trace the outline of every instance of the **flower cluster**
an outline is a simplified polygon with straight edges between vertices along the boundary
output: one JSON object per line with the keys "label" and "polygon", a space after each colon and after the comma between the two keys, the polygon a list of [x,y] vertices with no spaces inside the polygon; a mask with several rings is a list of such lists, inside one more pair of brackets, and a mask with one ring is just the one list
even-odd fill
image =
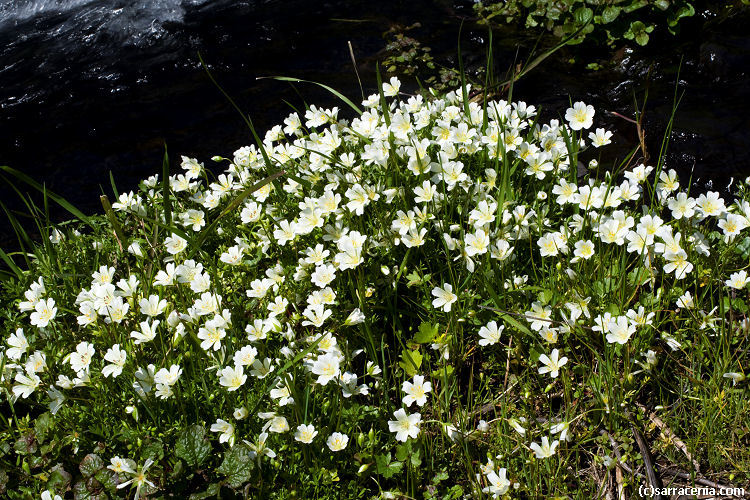
{"label": "flower cluster", "polygon": [[[696,282],[705,284],[709,258],[738,240],[750,223],[750,203],[741,199],[729,206],[715,191],[693,197],[679,190],[677,174],[640,164],[607,173],[578,176],[577,159],[611,142],[611,132],[593,127],[595,108],[577,101],[565,114],[565,120],[540,123],[533,106],[496,100],[483,105],[463,99],[460,90],[430,101],[417,96],[399,100],[400,83],[395,79],[364,101],[365,110],[350,121],[339,117],[339,110],[311,107],[301,116],[295,112],[267,133],[261,145],[238,148],[232,158],[214,158],[228,167],[215,179],[199,160],[182,157],[181,172],[162,182],[155,176],[143,181],[139,192],[122,193],[113,205],[130,239],[112,265],[95,265],[67,302],[55,275],[37,277],[17,305],[24,319],[6,339],[4,370],[15,397],[48,404],[52,414],[74,415],[77,407],[106,393],[109,407],[131,413],[135,427],[153,425],[176,408],[194,407],[223,447],[245,446],[253,459],[285,461],[293,448],[343,455],[342,471],[353,456],[362,474],[376,459],[376,449],[421,442],[422,436],[445,428],[452,442],[512,428],[529,456],[544,461],[566,449],[567,424],[536,428],[520,409],[469,430],[470,409],[445,401],[466,389],[467,380],[458,374],[470,354],[493,359],[508,350],[508,369],[529,369],[541,384],[561,383],[559,375],[600,355],[632,374],[631,366],[652,369],[662,341],[674,350],[682,345],[675,332],[655,333],[666,317],[661,300],[671,300],[684,323],[724,329],[725,317],[695,307]],[[117,486],[156,487],[144,477],[153,457],[120,458],[114,450],[110,469],[130,479]],[[489,463],[475,481],[496,498],[508,492],[510,470]],[[723,292],[744,290],[750,279],[744,270],[713,278]],[[407,337],[410,327],[433,324],[422,337]],[[349,441],[370,426],[372,438]],[[600,408],[613,404],[597,391]],[[486,377],[499,377],[490,364]]]}

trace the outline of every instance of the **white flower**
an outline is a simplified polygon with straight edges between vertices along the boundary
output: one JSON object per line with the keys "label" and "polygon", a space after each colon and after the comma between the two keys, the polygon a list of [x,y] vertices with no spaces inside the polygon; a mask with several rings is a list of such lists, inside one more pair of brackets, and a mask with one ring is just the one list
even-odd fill
{"label": "white flower", "polygon": [[696,203],[694,199],[689,197],[684,192],[680,192],[674,198],[670,198],[667,203],[668,207],[671,211],[673,218],[677,220],[684,218],[688,219],[694,216]]}
{"label": "white flower", "polygon": [[556,448],[559,444],[558,440],[553,441],[550,445],[549,438],[545,436],[541,438],[541,446],[535,442],[531,443],[530,448],[534,452],[537,459],[545,459],[550,457],[554,455]]}
{"label": "white flower", "polygon": [[328,382],[338,376],[340,372],[340,361],[338,356],[336,353],[330,352],[331,353],[326,353],[318,357],[312,365],[312,373],[318,376],[317,383],[321,385],[327,385]]}
{"label": "white flower", "polygon": [[120,348],[119,344],[115,344],[110,348],[109,348],[105,354],[104,359],[105,360],[111,363],[102,369],[102,374],[106,377],[111,376],[115,378],[121,374],[127,357],[126,351]]}
{"label": "white flower", "polygon": [[426,394],[432,391],[432,386],[430,382],[424,382],[424,376],[418,375],[414,375],[413,382],[405,381],[403,382],[402,389],[407,395],[403,398],[403,403],[410,407],[412,403],[416,402],[418,406],[422,406],[427,402],[427,398]]}
{"label": "white flower", "polygon": [[725,281],[726,286],[736,289],[743,289],[747,284],[750,280],[748,276],[746,271],[742,270],[734,273]]}
{"label": "white flower", "polygon": [[606,340],[610,343],[617,343],[623,345],[629,340],[636,330],[636,325],[629,323],[627,316],[619,316],[608,323],[609,331],[606,336]]}
{"label": "white flower", "polygon": [[420,432],[421,414],[417,413],[409,415],[408,416],[403,408],[394,412],[394,416],[396,420],[388,420],[389,432],[396,432],[396,439],[402,442],[406,442],[408,438],[416,438]]}
{"label": "white flower", "polygon": [[597,128],[595,132],[590,132],[588,136],[591,141],[592,146],[598,148],[602,146],[607,145],[611,143],[612,132],[606,130],[602,128]]}
{"label": "white flower", "polygon": [[720,216],[727,211],[726,210],[724,200],[720,198],[719,193],[710,191],[708,193],[700,195],[696,200],[696,206],[700,211],[702,217],[715,216]]}
{"label": "white flower", "polygon": [[593,242],[589,240],[580,240],[575,243],[574,258],[570,261],[574,263],[577,262],[581,259],[587,260],[594,256],[595,252],[595,248]]}
{"label": "white flower", "polygon": [[539,375],[540,374],[550,373],[551,378],[555,378],[558,376],[560,368],[566,364],[568,360],[568,357],[559,358],[559,349],[554,349],[548,357],[545,353],[540,355],[539,360],[543,365],[538,368]]}
{"label": "white flower", "polygon": [[391,77],[389,82],[384,83],[382,88],[383,90],[383,95],[387,97],[393,97],[398,95],[400,88],[401,84],[400,80],[396,77]]}
{"label": "white flower", "polygon": [[217,421],[213,424],[210,429],[212,432],[216,432],[220,433],[219,439],[220,443],[229,443],[230,446],[233,446],[234,442],[234,428],[233,424],[221,419],[217,419]]}
{"label": "white flower", "polygon": [[95,349],[93,345],[84,341],[79,343],[76,348],[76,351],[69,356],[69,362],[72,368],[76,373],[87,372],[93,357],[95,353]]}
{"label": "white flower", "polygon": [[326,443],[330,450],[334,452],[340,451],[346,448],[349,440],[349,437],[345,434],[335,432],[329,436]]}
{"label": "white flower", "polygon": [[318,433],[312,424],[306,425],[307,424],[302,424],[297,427],[294,437],[296,441],[307,444],[310,444]]}
{"label": "white flower", "polygon": [[30,373],[27,375],[22,372],[17,372],[14,379],[19,384],[13,386],[12,391],[16,397],[28,398],[41,383],[41,379],[36,374]]}
{"label": "white flower", "polygon": [[170,254],[175,255],[181,252],[186,249],[187,245],[187,241],[174,233],[165,240],[165,246],[167,250]]}
{"label": "white flower", "polygon": [[438,308],[442,308],[444,312],[451,312],[451,305],[458,300],[458,296],[452,292],[453,289],[451,284],[445,283],[442,288],[436,286],[432,291],[432,295],[436,297],[432,302],[433,307]]}
{"label": "white flower", "polygon": [[182,370],[180,366],[174,363],[169,369],[163,368],[158,371],[153,377],[154,383],[170,386],[174,385],[179,379],[182,373]]}
{"label": "white flower", "polygon": [[311,280],[314,284],[320,288],[324,288],[334,280],[336,276],[336,270],[335,266],[322,264],[322,265],[317,266],[315,270],[311,276]]}
{"label": "white flower", "polygon": [[135,470],[136,464],[133,460],[129,459],[124,459],[118,456],[114,456],[116,457],[111,458],[110,463],[106,468],[118,474],[135,474]]}
{"label": "white flower", "polygon": [[136,345],[149,342],[153,340],[156,336],[158,327],[160,323],[160,320],[155,320],[151,323],[145,321],[140,323],[141,331],[131,331],[130,337],[134,339]]}
{"label": "white flower", "polygon": [[481,327],[479,331],[479,335],[481,338],[478,343],[481,346],[493,345],[499,342],[501,333],[504,330],[505,326],[503,325],[498,326],[496,321],[491,321],[485,326]]}
{"label": "white flower", "polygon": [[218,325],[214,320],[208,320],[204,326],[200,328],[197,335],[198,339],[202,340],[201,344],[201,348],[207,351],[211,349],[218,351],[221,347],[221,341],[226,337],[226,330]]}
{"label": "white flower", "polygon": [[481,490],[486,493],[490,493],[494,498],[498,498],[507,493],[511,484],[507,477],[507,472],[505,468],[502,468],[498,470],[499,474],[494,471],[491,471],[486,475],[489,485]]}
{"label": "white flower", "polygon": [[12,360],[19,360],[26,352],[30,346],[25,336],[22,328],[18,328],[15,333],[11,334],[6,343],[10,346],[5,352],[7,357]]}
{"label": "white flower", "polygon": [[54,299],[50,298],[46,300],[40,300],[36,303],[34,312],[31,314],[30,319],[31,324],[40,328],[48,326],[49,322],[55,318],[57,311]]}
{"label": "white flower", "polygon": [[148,299],[144,298],[140,299],[139,304],[141,311],[141,313],[147,316],[154,317],[161,315],[167,307],[167,301],[164,299],[160,299],[159,295],[151,295]]}
{"label": "white flower", "polygon": [[682,248],[676,252],[670,250],[664,253],[664,257],[667,262],[664,267],[664,273],[670,273],[674,272],[676,279],[683,279],[693,270],[693,264],[687,260],[687,254]]}
{"label": "white flower", "polygon": [[242,365],[235,365],[235,367],[225,367],[221,372],[219,383],[230,392],[235,391],[241,387],[247,381],[247,375],[244,374],[244,370]]}
{"label": "white flower", "polygon": [[740,383],[746,379],[746,377],[744,374],[736,372],[729,372],[723,374],[723,378],[727,378],[732,380],[733,386],[734,386],[738,383]]}
{"label": "white flower", "polygon": [[237,420],[241,420],[245,419],[249,415],[249,411],[244,406],[242,407],[236,408],[233,413],[233,417]]}
{"label": "white flower", "polygon": [[576,130],[587,129],[591,127],[593,123],[593,119],[595,112],[593,105],[587,105],[582,102],[576,102],[573,107],[566,110],[565,118],[569,123],[571,129]]}
{"label": "white flower", "polygon": [[351,326],[363,323],[365,320],[365,316],[358,307],[349,314],[343,325]]}
{"label": "white flower", "polygon": [[303,312],[303,316],[307,319],[302,322],[303,326],[311,325],[319,328],[323,325],[327,318],[331,316],[332,312],[333,311],[325,309],[324,304],[309,305]]}
{"label": "white flower", "polygon": [[678,307],[686,309],[692,309],[695,305],[692,295],[690,291],[686,291],[683,295],[678,298],[676,303]]}
{"label": "white flower", "polygon": [[239,351],[235,352],[234,357],[234,361],[235,365],[242,366],[251,366],[254,362],[258,353],[257,349],[251,346],[243,346]]}

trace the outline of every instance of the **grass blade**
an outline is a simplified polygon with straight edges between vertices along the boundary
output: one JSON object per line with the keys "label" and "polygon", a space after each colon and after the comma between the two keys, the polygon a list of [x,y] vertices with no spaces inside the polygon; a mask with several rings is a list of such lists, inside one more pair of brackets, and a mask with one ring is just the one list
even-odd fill
{"label": "grass blade", "polygon": [[162,169],[162,195],[165,225],[171,226],[172,218],[172,213],[169,178],[169,169],[170,171],[168,152],[166,142],[164,148],[164,153]]}
{"label": "grass blade", "polygon": [[352,101],[342,94],[334,89],[322,83],[285,76],[268,76],[266,77],[258,77],[257,80],[266,79],[272,79],[280,81],[285,81],[299,83],[310,83],[322,87],[337,97],[354,110],[360,116],[362,112]]}
{"label": "grass blade", "polygon": [[0,166],[0,170],[7,172],[19,180],[31,186],[40,192],[46,195],[71,214],[94,229],[94,227],[88,216],[85,215],[78,209],[62,197],[52,192],[47,190],[40,184],[27,175],[13,168],[6,166]]}

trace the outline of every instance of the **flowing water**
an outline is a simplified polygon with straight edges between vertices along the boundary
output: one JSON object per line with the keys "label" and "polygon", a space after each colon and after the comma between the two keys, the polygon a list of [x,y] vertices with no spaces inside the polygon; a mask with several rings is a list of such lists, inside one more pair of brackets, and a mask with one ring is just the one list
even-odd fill
{"label": "flowing water", "polygon": [[[433,47],[436,60],[454,65],[460,17],[471,15],[471,2],[422,0],[377,2],[350,0],[309,1],[165,0],[0,0],[0,162],[26,172],[89,213],[99,210],[98,194],[110,191],[108,175],[111,171],[120,190],[133,189],[139,179],[160,171],[165,142],[173,159],[182,154],[206,160],[215,154],[227,155],[252,141],[240,118],[209,80],[198,62],[198,51],[224,87],[252,117],[261,132],[306,102],[342,106],[321,88],[256,79],[260,76],[287,75],[326,83],[358,101],[360,92],[346,42],[352,42],[366,93],[374,91],[374,63],[385,44],[381,34],[394,24],[423,23],[413,36]],[[682,67],[678,90],[685,93],[677,114],[667,165],[678,169],[686,180],[691,173],[697,189],[725,189],[736,177],[750,174],[749,122],[750,110],[748,15],[675,39],[653,40],[646,50],[619,50],[612,68],[590,73],[580,62],[570,65],[571,50],[558,52],[515,85],[514,97],[542,105],[547,119],[564,110],[571,98],[595,104],[601,120],[616,131],[617,156],[636,145],[635,127],[608,111],[634,116],[634,98],[641,100],[647,87],[649,95],[644,124],[652,157],[656,155],[670,109],[678,68]],[[535,41],[525,30],[503,29],[495,34],[498,69],[505,72],[519,53],[523,58]],[[483,65],[485,30],[469,23],[463,30],[462,47],[469,65]],[[9,187],[0,185],[0,199],[16,209],[21,207]],[[8,245],[9,227],[0,223],[0,245]]]}

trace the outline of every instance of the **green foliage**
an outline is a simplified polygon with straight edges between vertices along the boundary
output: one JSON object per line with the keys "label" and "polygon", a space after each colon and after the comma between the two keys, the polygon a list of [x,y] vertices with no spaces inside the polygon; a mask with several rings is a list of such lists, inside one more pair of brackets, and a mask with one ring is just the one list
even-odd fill
{"label": "green foliage", "polygon": [[542,28],[562,39],[583,26],[587,26],[571,43],[579,43],[589,35],[598,41],[613,45],[624,40],[632,40],[641,45],[647,45],[650,35],[658,26],[660,32],[678,33],[681,20],[695,16],[696,9],[709,10],[716,14],[723,13],[737,7],[742,2],[707,2],[699,0],[567,0],[563,2],[555,0],[505,0],[501,1],[488,0],[475,4],[476,13],[483,22],[501,22],[517,24],[523,24],[528,28]]}
{"label": "green foliage", "polygon": [[200,425],[193,425],[182,432],[176,443],[175,450],[176,456],[185,460],[188,465],[195,468],[199,466],[207,459],[211,452],[211,446],[206,434],[205,428]]}
{"label": "green foliage", "polygon": [[229,485],[235,488],[242,486],[251,476],[255,461],[253,460],[254,456],[248,446],[243,443],[234,446],[225,452],[223,460],[217,470],[217,472],[225,476]]}

